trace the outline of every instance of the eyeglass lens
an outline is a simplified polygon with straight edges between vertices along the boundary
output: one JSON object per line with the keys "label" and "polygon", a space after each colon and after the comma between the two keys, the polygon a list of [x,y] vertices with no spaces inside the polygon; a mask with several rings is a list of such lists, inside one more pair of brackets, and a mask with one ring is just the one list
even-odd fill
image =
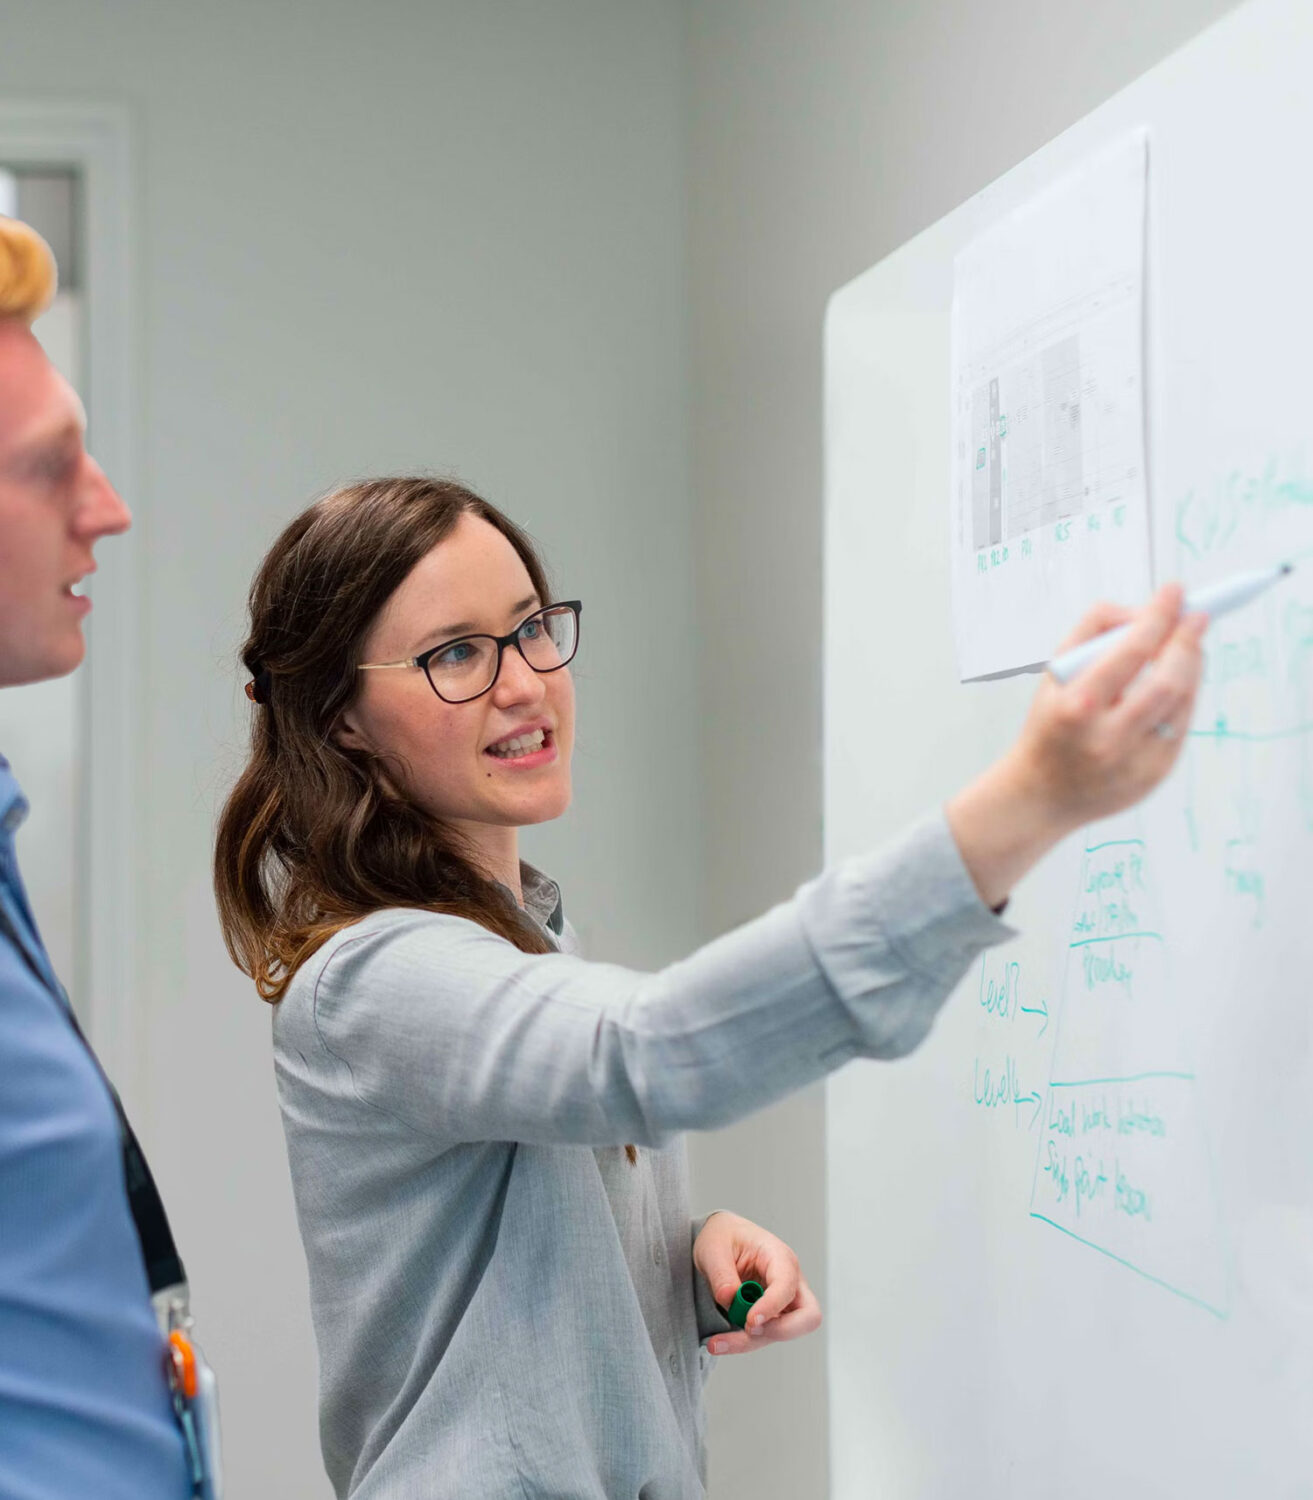
{"label": "eyeglass lens", "polygon": [[[494,639],[485,635],[456,640],[429,658],[426,669],[432,686],[447,702],[461,702],[480,695],[491,687],[498,670],[498,647]],[[537,672],[551,672],[572,660],[577,643],[577,618],[571,607],[561,607],[541,611],[525,620],[517,631],[517,640],[525,660]]]}

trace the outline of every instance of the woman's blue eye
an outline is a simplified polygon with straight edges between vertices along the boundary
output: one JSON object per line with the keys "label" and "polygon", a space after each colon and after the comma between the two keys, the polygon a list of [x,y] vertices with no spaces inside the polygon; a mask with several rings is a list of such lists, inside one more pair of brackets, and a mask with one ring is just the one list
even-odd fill
{"label": "woman's blue eye", "polygon": [[439,653],[437,659],[439,664],[445,666],[457,666],[462,665],[469,661],[474,653],[474,648],[471,642],[456,642]]}
{"label": "woman's blue eye", "polygon": [[543,629],[543,620],[535,618],[525,622],[520,628],[519,633],[522,638],[528,640],[537,640]]}

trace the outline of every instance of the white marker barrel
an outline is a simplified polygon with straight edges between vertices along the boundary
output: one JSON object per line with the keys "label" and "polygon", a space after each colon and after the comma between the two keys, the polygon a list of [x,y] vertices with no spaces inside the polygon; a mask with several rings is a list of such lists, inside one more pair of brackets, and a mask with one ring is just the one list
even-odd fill
{"label": "white marker barrel", "polygon": [[[1203,588],[1186,596],[1183,612],[1206,614],[1210,619],[1247,604],[1293,570],[1292,564],[1285,563],[1276,567],[1243,573]],[[1057,680],[1064,683],[1117,647],[1128,636],[1130,625],[1121,625],[1103,633],[1052,659],[1048,664],[1048,670]]]}

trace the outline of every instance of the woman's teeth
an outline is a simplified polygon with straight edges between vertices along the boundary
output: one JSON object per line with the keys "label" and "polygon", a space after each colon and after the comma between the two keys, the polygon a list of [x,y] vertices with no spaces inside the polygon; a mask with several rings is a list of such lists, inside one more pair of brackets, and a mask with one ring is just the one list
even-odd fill
{"label": "woman's teeth", "polygon": [[545,732],[540,729],[528,735],[512,738],[489,747],[489,752],[499,758],[512,759],[533,753],[543,747],[545,740]]}

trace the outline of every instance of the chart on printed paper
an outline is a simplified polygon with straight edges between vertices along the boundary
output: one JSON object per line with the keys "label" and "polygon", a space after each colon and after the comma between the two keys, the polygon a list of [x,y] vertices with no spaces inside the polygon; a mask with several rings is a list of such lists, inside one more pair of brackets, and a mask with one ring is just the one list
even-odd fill
{"label": "chart on printed paper", "polygon": [[1144,313],[1147,134],[1139,130],[1107,149],[969,244],[955,259],[952,320],[953,422],[952,562],[954,621],[960,678],[966,680],[1033,668],[1048,659],[1081,613],[1100,597],[1136,602],[1150,590],[1144,423]]}

